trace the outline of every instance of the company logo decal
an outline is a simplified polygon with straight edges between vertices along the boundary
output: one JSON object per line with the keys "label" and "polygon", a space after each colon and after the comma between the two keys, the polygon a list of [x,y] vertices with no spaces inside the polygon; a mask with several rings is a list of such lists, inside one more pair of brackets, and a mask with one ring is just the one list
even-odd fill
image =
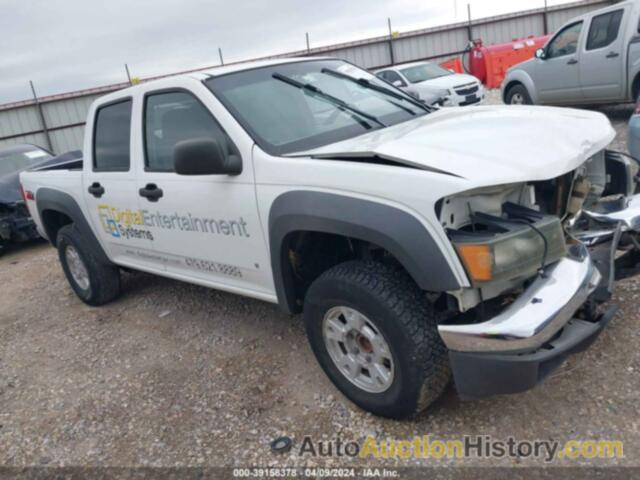
{"label": "company logo decal", "polygon": [[101,203],[98,207],[98,213],[102,227],[106,233],[115,238],[155,240],[151,228],[180,231],[249,238],[249,234],[246,221],[241,217],[237,219],[217,219],[194,216],[190,213],[182,214],[178,213],[168,214],[159,211],[153,212],[146,210],[121,209]]}

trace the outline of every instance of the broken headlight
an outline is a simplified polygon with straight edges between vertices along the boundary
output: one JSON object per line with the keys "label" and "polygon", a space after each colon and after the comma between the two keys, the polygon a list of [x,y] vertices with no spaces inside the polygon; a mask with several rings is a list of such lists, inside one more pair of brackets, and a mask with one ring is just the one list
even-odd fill
{"label": "broken headlight", "polygon": [[449,230],[448,234],[474,286],[482,283],[504,281],[530,277],[539,269],[560,259],[566,254],[565,238],[560,219],[555,216],[548,215],[511,203],[505,203],[503,207],[503,216],[497,216],[480,213],[472,213],[470,224],[461,229]]}

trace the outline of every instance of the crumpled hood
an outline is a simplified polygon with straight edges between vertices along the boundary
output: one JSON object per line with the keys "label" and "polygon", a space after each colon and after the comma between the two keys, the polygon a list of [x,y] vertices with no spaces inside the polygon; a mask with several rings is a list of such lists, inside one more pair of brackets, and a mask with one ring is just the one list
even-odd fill
{"label": "crumpled hood", "polygon": [[54,157],[48,155],[43,160],[31,165],[27,168],[23,170],[0,176],[0,203],[5,204],[12,204],[23,200],[20,191],[20,172],[46,166],[55,163],[58,159],[64,156]]}
{"label": "crumpled hood", "polygon": [[0,177],[0,204],[12,204],[22,200],[20,192],[19,172],[17,172]]}
{"label": "crumpled hood", "polygon": [[587,159],[607,146],[616,135],[606,116],[600,113],[566,108],[519,106],[487,106],[470,109],[462,107],[442,109],[414,120],[305,152],[297,152],[291,156],[309,156],[321,158],[378,157],[415,167],[450,174],[467,180],[475,186],[487,186],[530,181],[547,180],[564,174],[578,167]]}
{"label": "crumpled hood", "polygon": [[477,78],[467,74],[453,74],[451,75],[447,75],[411,85],[411,87],[418,89],[425,88],[430,90],[451,89],[456,87],[473,83],[480,83]]}

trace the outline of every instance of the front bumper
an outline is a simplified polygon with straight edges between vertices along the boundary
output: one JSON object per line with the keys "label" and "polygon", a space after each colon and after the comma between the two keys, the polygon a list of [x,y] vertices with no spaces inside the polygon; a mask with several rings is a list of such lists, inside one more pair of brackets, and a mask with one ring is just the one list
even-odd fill
{"label": "front bumper", "polygon": [[451,106],[480,106],[485,104],[486,96],[484,92],[480,92],[469,96],[462,96],[455,94],[449,96],[447,100],[443,105],[444,107]]}
{"label": "front bumper", "polygon": [[575,313],[584,303],[600,282],[601,276],[584,245],[574,245],[572,249],[571,255],[546,268],[543,275],[539,276],[516,300],[498,315],[484,322],[460,325],[448,324],[440,324],[438,328],[441,338],[449,350],[459,352],[485,352],[520,353],[534,350],[547,342],[571,320]]}
{"label": "front bumper", "polygon": [[567,355],[587,348],[593,341],[615,313],[613,308],[594,322],[575,318],[576,311],[584,304],[600,283],[602,278],[586,247],[579,243],[570,248],[570,255],[550,266],[510,305],[495,317],[485,322],[460,325],[439,324],[439,332],[449,351],[450,364],[459,396],[464,399],[478,398],[498,394],[518,393],[533,387],[564,361]]}
{"label": "front bumper", "polygon": [[[490,395],[522,392],[538,384],[566,359],[567,355],[586,349],[597,337],[618,310],[614,305],[597,318],[592,307],[611,298],[614,280],[640,273],[640,244],[637,237],[640,232],[640,194],[602,201],[590,211],[583,211],[574,221],[569,233],[580,243],[571,247],[571,255],[546,268],[545,275],[537,278],[513,303],[489,321],[462,325],[439,324],[439,332],[449,351],[450,362],[459,395],[463,398],[477,398]],[[575,314],[586,301],[590,301],[584,312],[585,319],[576,318]],[[628,252],[618,256],[621,248]]]}
{"label": "front bumper", "polygon": [[28,214],[26,208],[19,204],[11,205],[11,209],[7,212],[3,211],[3,213],[0,217],[0,242],[4,243],[26,241],[39,237],[34,221]]}
{"label": "front bumper", "polygon": [[510,394],[522,392],[534,387],[565,361],[568,355],[582,351],[590,346],[617,311],[617,307],[611,307],[595,322],[571,318],[559,334],[551,340],[532,352],[518,355],[507,354],[459,352],[450,351],[449,356],[458,394],[463,399],[472,399],[501,394]]}
{"label": "front bumper", "polygon": [[612,237],[618,224],[620,224],[623,231],[640,231],[640,194],[636,194],[622,199],[618,201],[603,202],[604,207],[597,210],[585,210],[583,214],[599,222],[603,225],[610,225],[608,231]]}

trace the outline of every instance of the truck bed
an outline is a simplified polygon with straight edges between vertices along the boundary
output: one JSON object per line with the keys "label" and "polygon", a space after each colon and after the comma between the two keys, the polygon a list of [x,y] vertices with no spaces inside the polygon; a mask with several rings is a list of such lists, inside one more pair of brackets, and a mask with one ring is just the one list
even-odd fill
{"label": "truck bed", "polygon": [[[83,161],[81,152],[69,152],[54,158],[49,162],[44,165],[20,173],[20,183],[24,191],[32,193],[37,199],[41,189],[54,190],[61,192],[72,197],[79,206],[84,210],[83,185],[82,173]],[[35,222],[37,229],[41,236],[47,238],[46,234],[42,226],[40,215],[36,208],[30,208],[31,215]]]}
{"label": "truck bed", "polygon": [[82,170],[83,166],[83,156],[81,151],[70,151],[55,157],[48,161],[43,165],[41,165],[30,170],[31,171],[39,171],[37,172],[56,170]]}

